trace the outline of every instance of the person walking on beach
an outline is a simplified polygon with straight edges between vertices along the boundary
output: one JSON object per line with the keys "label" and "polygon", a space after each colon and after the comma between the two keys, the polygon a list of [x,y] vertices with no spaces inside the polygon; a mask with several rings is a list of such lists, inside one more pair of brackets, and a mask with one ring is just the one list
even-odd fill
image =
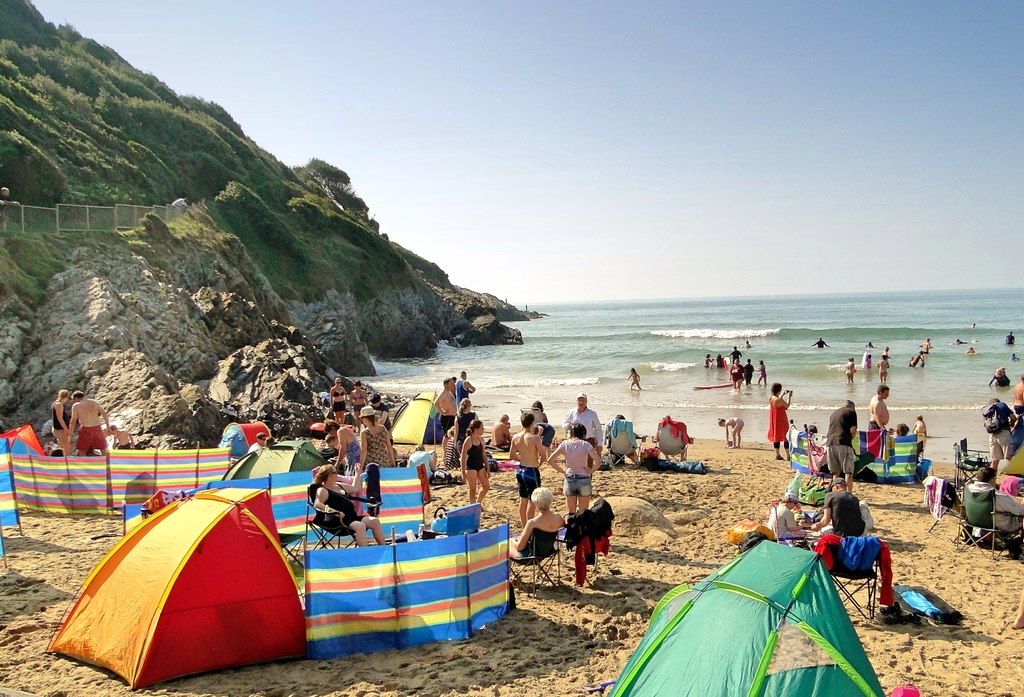
{"label": "person walking on beach", "polygon": [[750,386],[752,379],[754,371],[754,367],[750,358],[744,366],[744,381],[746,386]]}
{"label": "person walking on beach", "polygon": [[594,410],[588,408],[588,399],[586,393],[579,393],[577,397],[577,407],[567,414],[562,425],[566,429],[567,435],[571,435],[573,425],[580,424],[586,428],[586,434],[582,437],[593,446],[599,457],[602,449],[601,440],[603,432],[598,416]]}
{"label": "person walking on beach", "polygon": [[76,445],[78,456],[85,456],[96,449],[103,455],[107,455],[107,444],[105,433],[110,430],[109,416],[99,403],[94,399],[86,397],[82,391],[75,391],[72,396],[73,404],[70,421],[68,425],[69,432],[73,432],[76,424],[79,425],[78,436]]}
{"label": "person walking on beach", "polygon": [[882,384],[877,387],[875,396],[873,396],[869,404],[869,428],[876,430],[881,429],[886,429],[889,422],[889,413],[885,401],[889,397],[890,389],[886,384]]}
{"label": "person walking on beach", "polygon": [[461,404],[462,400],[467,398],[476,391],[475,387],[467,380],[467,371],[462,371],[459,378],[455,384],[455,394],[456,402]]}
{"label": "person walking on beach", "polygon": [[811,345],[820,349],[829,346],[821,336],[817,341]]}
{"label": "person walking on beach", "polygon": [[631,368],[628,378],[630,385],[630,390],[636,389],[637,390],[642,390],[640,383],[640,377],[635,368]]}
{"label": "person walking on beach", "polygon": [[847,384],[853,384],[854,378],[857,371],[854,358],[851,356],[845,366],[845,371],[847,379]]}
{"label": "person walking on beach", "polygon": [[767,378],[766,367],[763,360],[759,360],[759,364],[758,368],[759,372],[759,376],[757,384],[759,386],[763,385],[767,387]]}
{"label": "person walking on beach", "polygon": [[519,512],[521,523],[525,526],[527,520],[535,515],[535,507],[532,502],[531,495],[541,484],[540,466],[544,459],[546,451],[542,444],[540,436],[535,433],[534,425],[535,419],[533,412],[524,412],[521,416],[522,431],[513,436],[508,458],[519,462],[516,472],[516,477],[520,499],[519,504]]}
{"label": "person walking on beach", "polygon": [[[792,399],[792,390],[783,391],[781,383],[776,382],[771,385],[771,397],[769,401],[769,427],[766,439],[774,446],[776,460],[787,460],[789,448],[788,439],[789,424],[788,412]],[[783,457],[780,448],[783,444],[787,452],[787,457]]]}
{"label": "person walking on beach", "polygon": [[828,467],[832,475],[832,481],[845,480],[848,489],[852,494],[855,455],[852,445],[858,434],[857,416],[854,401],[846,400],[844,404],[833,412],[830,417],[826,441]]}

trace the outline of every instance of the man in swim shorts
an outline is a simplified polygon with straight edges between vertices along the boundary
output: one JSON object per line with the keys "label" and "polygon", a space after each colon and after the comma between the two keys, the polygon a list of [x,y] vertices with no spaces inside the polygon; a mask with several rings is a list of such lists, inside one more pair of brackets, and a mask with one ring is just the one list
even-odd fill
{"label": "man in swim shorts", "polygon": [[525,526],[527,520],[535,515],[535,506],[531,499],[532,492],[541,485],[539,466],[546,455],[546,449],[542,444],[541,437],[535,433],[534,426],[535,418],[533,412],[524,412],[521,416],[522,430],[512,437],[508,459],[519,461],[516,476],[520,498],[519,511],[521,522]]}
{"label": "man in swim shorts", "polygon": [[74,432],[75,424],[79,425],[76,447],[78,456],[88,455],[91,451],[96,450],[105,456],[107,452],[107,443],[104,429],[110,430],[109,417],[100,404],[94,399],[85,397],[83,391],[75,391],[72,396],[73,404],[69,426],[69,431]]}
{"label": "man in swim shorts", "polygon": [[874,429],[886,429],[889,421],[889,413],[885,401],[889,397],[890,390],[887,385],[881,383],[876,390],[876,394],[871,400],[869,404],[869,428]]}
{"label": "man in swim shorts", "polygon": [[442,451],[448,440],[448,433],[455,423],[457,409],[457,405],[454,394],[456,379],[452,377],[444,379],[442,391],[435,400],[434,405],[439,415],[440,421],[444,435],[442,442]]}

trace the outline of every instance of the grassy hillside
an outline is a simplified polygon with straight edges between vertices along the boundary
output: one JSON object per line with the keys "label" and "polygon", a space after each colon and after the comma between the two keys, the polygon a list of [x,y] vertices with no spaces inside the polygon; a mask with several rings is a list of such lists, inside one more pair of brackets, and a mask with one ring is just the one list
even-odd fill
{"label": "grassy hillside", "polygon": [[[437,283],[448,278],[439,268],[381,237],[365,203],[355,194],[347,173],[318,159],[293,170],[254,144],[222,107],[199,98],[177,95],[156,78],[134,69],[114,51],[78,34],[72,27],[49,25],[26,0],[0,0],[0,181],[24,204],[50,206],[56,203],[111,203],[162,204],[180,196],[206,201],[214,221],[225,230],[236,235],[282,297],[310,302],[332,287],[365,300],[377,288],[418,284],[418,270]],[[0,263],[15,264],[0,277],[8,292],[34,287],[59,259],[35,269],[24,268],[24,256],[8,242],[0,254]]]}

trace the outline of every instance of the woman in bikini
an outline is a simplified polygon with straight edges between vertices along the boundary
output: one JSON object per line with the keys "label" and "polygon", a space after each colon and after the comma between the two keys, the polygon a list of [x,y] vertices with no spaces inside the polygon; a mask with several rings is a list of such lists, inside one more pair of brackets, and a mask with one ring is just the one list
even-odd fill
{"label": "woman in bikini", "polygon": [[484,498],[489,490],[489,475],[483,437],[484,426],[481,420],[475,418],[469,425],[466,436],[461,448],[460,461],[462,475],[469,488],[469,497],[470,503],[483,503]]}
{"label": "woman in bikini", "polygon": [[351,408],[353,417],[356,424],[361,423],[361,411],[368,403],[369,397],[363,388],[360,380],[354,381],[354,389],[348,394],[351,404]]}
{"label": "woman in bikini", "polygon": [[363,427],[360,436],[360,447],[359,466],[365,470],[365,466],[369,463],[375,463],[382,467],[393,468],[397,466],[394,454],[394,450],[389,432],[383,426],[376,424],[376,415],[372,406],[365,406],[360,412],[360,417]]}

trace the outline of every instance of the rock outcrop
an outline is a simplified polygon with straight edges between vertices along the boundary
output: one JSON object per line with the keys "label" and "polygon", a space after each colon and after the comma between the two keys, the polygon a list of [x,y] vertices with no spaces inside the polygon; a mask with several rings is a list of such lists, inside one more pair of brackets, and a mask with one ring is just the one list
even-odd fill
{"label": "rock outcrop", "polygon": [[442,338],[458,345],[522,343],[520,332],[499,324],[495,305],[486,305],[479,295],[423,284],[387,289],[360,304],[349,294],[330,291],[314,303],[283,302],[257,270],[236,238],[206,227],[213,224],[199,210],[193,214],[200,230],[171,230],[156,217],[147,217],[141,230],[84,238],[67,247],[68,267],[50,277],[44,298],[33,308],[16,298],[0,300],[0,409],[6,425],[28,422],[48,433],[49,405],[58,389],[81,389],[101,402],[119,425],[135,435],[140,446],[213,445],[236,410],[250,419],[274,412],[298,434],[323,412],[313,405],[312,393],[326,389],[335,375],[373,375],[371,354],[390,358],[428,355]]}

